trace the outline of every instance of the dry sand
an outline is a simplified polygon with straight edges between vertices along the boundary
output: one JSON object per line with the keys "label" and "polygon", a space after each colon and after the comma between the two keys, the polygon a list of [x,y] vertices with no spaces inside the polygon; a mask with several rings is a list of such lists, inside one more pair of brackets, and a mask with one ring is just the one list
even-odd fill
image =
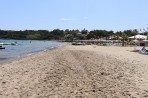
{"label": "dry sand", "polygon": [[129,52],[134,48],[132,47],[121,47],[111,46],[107,47],[99,46],[78,46],[66,45],[56,49],[43,52],[18,60],[3,64],[0,65],[0,98],[139,98],[148,97],[148,56],[133,52]]}

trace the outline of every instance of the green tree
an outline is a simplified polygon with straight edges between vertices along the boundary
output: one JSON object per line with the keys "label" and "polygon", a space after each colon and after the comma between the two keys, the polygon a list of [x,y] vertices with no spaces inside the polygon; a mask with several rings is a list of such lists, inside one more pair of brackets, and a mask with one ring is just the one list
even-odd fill
{"label": "green tree", "polygon": [[121,38],[122,36],[122,46],[125,46],[125,40],[126,42],[128,38],[127,34],[123,33],[122,32]]}

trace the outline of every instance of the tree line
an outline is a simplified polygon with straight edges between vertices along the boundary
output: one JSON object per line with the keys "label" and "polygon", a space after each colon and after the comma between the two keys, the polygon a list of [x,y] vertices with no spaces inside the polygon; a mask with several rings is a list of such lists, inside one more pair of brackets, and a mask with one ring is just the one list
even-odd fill
{"label": "tree line", "polygon": [[85,29],[81,30],[71,30],[67,29],[65,30],[55,29],[51,31],[45,30],[25,30],[21,31],[23,30],[18,31],[10,30],[0,30],[0,39],[11,39],[28,40],[63,40],[67,41],[78,40],[84,40],[97,39],[102,38],[109,39],[109,37],[113,36],[118,39],[120,37],[124,38],[125,39],[129,37],[129,36],[133,36],[137,34],[138,34],[138,30],[133,30],[117,31],[118,32],[103,30],[93,30],[89,31]]}

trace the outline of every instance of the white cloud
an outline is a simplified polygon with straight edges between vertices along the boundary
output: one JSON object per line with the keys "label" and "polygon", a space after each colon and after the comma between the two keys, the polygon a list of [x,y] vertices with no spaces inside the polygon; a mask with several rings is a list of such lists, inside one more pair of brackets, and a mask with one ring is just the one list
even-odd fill
{"label": "white cloud", "polygon": [[69,21],[74,20],[76,19],[68,18],[60,18],[61,21]]}

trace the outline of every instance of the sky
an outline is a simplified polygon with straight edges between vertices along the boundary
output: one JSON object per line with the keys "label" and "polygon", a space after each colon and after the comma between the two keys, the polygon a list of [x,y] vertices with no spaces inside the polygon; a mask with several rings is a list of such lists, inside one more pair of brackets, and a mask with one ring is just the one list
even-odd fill
{"label": "sky", "polygon": [[66,29],[77,29],[81,30],[85,28],[85,29],[90,30],[98,29],[101,30],[106,30],[121,31],[131,29],[141,29],[145,28],[145,30],[148,26],[148,8],[147,3],[148,5],[148,0],[0,0],[0,29],[5,30],[46,30],[61,29],[65,30]]}

